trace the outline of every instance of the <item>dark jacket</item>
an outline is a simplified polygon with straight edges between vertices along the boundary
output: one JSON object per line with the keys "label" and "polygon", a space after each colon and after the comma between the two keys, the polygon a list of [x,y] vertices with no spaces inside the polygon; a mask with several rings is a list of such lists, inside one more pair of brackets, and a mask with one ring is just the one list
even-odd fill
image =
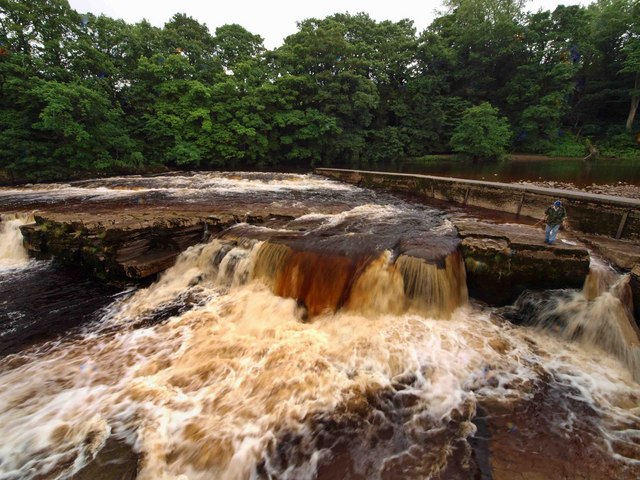
{"label": "dark jacket", "polygon": [[553,226],[560,225],[566,217],[566,212],[563,206],[557,208],[557,209],[552,206],[545,211],[546,219],[546,225]]}

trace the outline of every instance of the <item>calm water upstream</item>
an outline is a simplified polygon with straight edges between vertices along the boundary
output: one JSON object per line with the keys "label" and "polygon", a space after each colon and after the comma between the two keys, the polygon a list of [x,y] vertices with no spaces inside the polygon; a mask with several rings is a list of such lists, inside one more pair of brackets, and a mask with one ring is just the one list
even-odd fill
{"label": "calm water upstream", "polygon": [[469,161],[456,161],[451,159],[441,160],[435,159],[428,161],[414,161],[388,167],[377,167],[372,169],[441,176],[503,182],[507,183],[523,181],[548,181],[570,183],[580,187],[596,184],[615,184],[619,182],[640,186],[640,161],[608,160],[602,160],[595,162],[586,162],[579,159],[552,159],[512,160],[497,162],[488,162],[475,164]]}
{"label": "calm water upstream", "polygon": [[[510,479],[527,472],[536,478],[640,478],[640,383],[640,347],[623,339],[629,321],[624,300],[629,281],[595,262],[589,292],[567,290],[526,295],[514,306],[496,310],[469,300],[455,231],[443,211],[310,175],[209,173],[150,177],[124,177],[75,183],[0,189],[0,465],[0,479],[350,479]],[[110,212],[150,208],[266,211],[285,208],[292,215],[272,227],[239,223],[208,242],[188,249],[153,285],[121,290],[101,284],[54,263],[29,260],[22,248],[18,225],[32,221],[33,210]],[[274,241],[287,237],[289,247]]]}

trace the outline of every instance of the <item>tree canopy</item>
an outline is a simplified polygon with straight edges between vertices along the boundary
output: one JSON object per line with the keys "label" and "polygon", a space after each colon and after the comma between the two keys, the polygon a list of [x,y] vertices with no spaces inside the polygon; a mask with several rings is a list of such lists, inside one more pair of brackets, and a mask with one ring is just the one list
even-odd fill
{"label": "tree canopy", "polygon": [[305,19],[278,49],[266,50],[261,37],[236,24],[220,26],[213,33],[200,21],[178,12],[160,29],[144,21],[135,24],[72,10],[66,0],[0,0],[0,177],[33,180],[48,180],[73,176],[151,171],[160,168],[287,169],[326,165],[365,167],[454,150],[476,158],[493,157],[507,151],[550,153],[570,149],[580,155],[587,140],[615,154],[640,155],[636,137],[640,129],[637,112],[640,101],[640,4],[635,0],[599,0],[588,6],[559,6],[552,11],[526,12],[524,0],[446,0],[444,9],[424,32],[416,32],[412,21],[376,21],[363,13]]}

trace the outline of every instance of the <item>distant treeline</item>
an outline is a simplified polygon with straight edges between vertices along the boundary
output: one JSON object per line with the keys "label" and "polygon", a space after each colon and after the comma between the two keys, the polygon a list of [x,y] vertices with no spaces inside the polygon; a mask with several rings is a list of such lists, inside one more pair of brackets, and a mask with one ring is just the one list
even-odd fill
{"label": "distant treeline", "polygon": [[600,0],[588,6],[559,6],[553,11],[526,12],[524,0],[449,0],[438,18],[423,32],[417,33],[411,20],[376,22],[365,14],[338,14],[322,19],[308,19],[275,50],[264,49],[262,38],[235,24],[218,27],[213,35],[203,23],[178,13],[163,28],[75,12],[65,0],[0,0],[0,169],[5,176],[34,180],[66,178],[70,175],[151,171],[164,168],[303,168],[316,165],[343,165],[365,167],[454,150],[473,155],[472,144],[480,156],[490,156],[502,148],[522,152],[580,156],[587,154],[587,143],[610,155],[638,155],[636,111],[640,97],[640,3],[636,0]]}

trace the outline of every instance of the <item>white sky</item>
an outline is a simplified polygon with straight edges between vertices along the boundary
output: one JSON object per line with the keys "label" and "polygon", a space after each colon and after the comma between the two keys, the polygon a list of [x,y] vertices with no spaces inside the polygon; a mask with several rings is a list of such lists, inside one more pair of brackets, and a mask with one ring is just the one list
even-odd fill
{"label": "white sky", "polygon": [[[121,18],[131,24],[146,18],[151,24],[160,27],[176,13],[184,13],[207,25],[212,34],[218,26],[234,23],[240,24],[250,32],[262,36],[266,47],[271,49],[281,45],[285,37],[297,31],[296,22],[312,17],[321,18],[337,13],[348,12],[352,14],[366,12],[376,21],[389,20],[396,21],[406,18],[412,19],[418,32],[424,30],[436,16],[436,10],[441,8],[441,1],[399,0],[223,0],[181,0],[177,1],[163,0],[69,0],[70,6],[80,13],[104,14],[114,18]],[[540,8],[553,10],[557,5],[591,4],[591,0],[531,0],[528,4],[528,10],[535,11]]]}

